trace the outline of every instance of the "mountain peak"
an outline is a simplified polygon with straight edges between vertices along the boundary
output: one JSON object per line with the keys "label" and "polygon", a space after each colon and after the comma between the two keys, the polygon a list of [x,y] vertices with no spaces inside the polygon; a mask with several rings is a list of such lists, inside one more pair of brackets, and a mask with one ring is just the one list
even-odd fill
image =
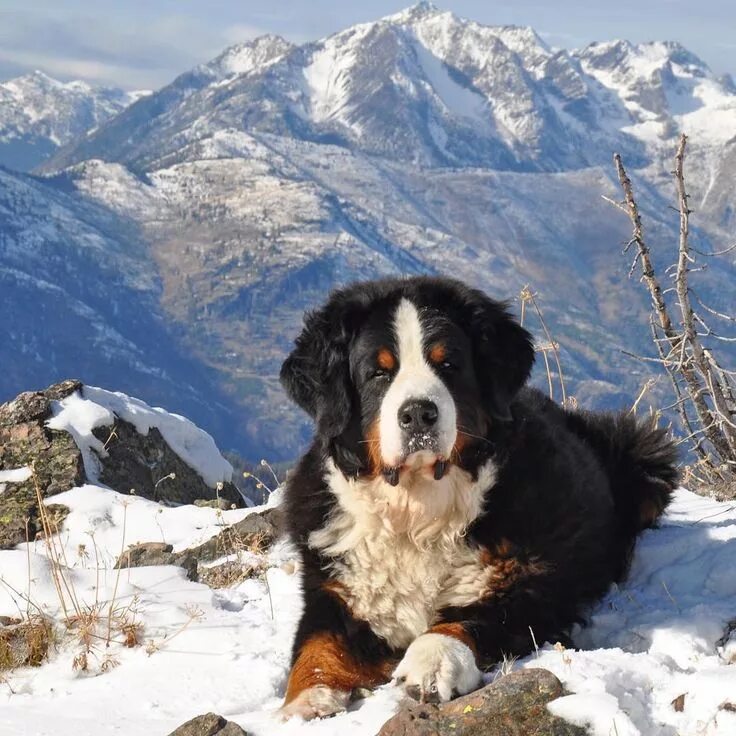
{"label": "mountain peak", "polygon": [[422,19],[427,17],[450,12],[448,11],[442,11],[432,3],[423,0],[396,13],[385,17],[382,19],[389,22],[401,23],[405,23]]}
{"label": "mountain peak", "polygon": [[211,61],[203,65],[203,68],[219,77],[230,77],[249,73],[255,69],[271,63],[279,58],[293,48],[292,44],[277,34],[266,34],[244,42],[238,43],[225,49],[221,54]]}
{"label": "mountain peak", "polygon": [[598,68],[608,67],[619,68],[623,62],[630,66],[641,67],[649,70],[662,67],[669,63],[676,64],[689,73],[700,76],[712,74],[705,62],[677,41],[651,41],[636,43],[621,39],[617,40],[591,43],[578,52],[572,52]]}
{"label": "mountain peak", "polygon": [[57,89],[64,87],[64,83],[50,76],[38,69],[0,83],[0,85],[10,88],[22,89],[30,87],[50,89],[52,88]]}

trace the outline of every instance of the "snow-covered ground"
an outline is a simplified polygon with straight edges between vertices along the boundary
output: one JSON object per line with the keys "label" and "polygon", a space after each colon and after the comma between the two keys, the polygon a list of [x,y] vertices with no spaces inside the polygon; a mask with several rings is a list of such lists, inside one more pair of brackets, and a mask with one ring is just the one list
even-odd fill
{"label": "snow-covered ground", "polygon": [[[198,544],[256,509],[224,511],[190,506],[166,508],[140,497],[122,495],[100,486],[85,485],[52,498],[71,509],[58,540],[79,607],[99,605],[104,634],[107,602],[114,598],[116,611],[127,610],[141,626],[139,646],[128,648],[114,641],[108,649],[103,638],[93,643],[85,672],[72,666],[82,647],[77,636],[60,636],[49,661],[39,668],[17,670],[0,681],[0,733],[66,736],[144,733],[164,735],[194,715],[214,710],[255,734],[374,734],[395,710],[401,694],[389,684],[333,720],[280,723],[273,714],[280,704],[287,675],[291,639],[300,613],[299,578],[288,543],[278,543],[268,554],[268,571],[228,589],[215,590],[187,579],[182,569],[168,565],[117,571],[112,568],[123,547],[141,541],[166,541],[177,551]],[[596,607],[589,627],[576,632],[577,651],[547,645],[515,666],[545,666],[557,674],[572,694],[553,703],[554,712],[593,727],[596,736],[687,736],[736,733],[736,714],[722,705],[736,700],[736,652],[736,640],[717,647],[728,621],[736,617],[736,506],[715,502],[680,489],[659,530],[648,531],[640,542],[629,580]],[[59,618],[59,602],[44,542],[39,541],[0,553],[0,615],[16,616],[36,607]],[[681,711],[672,703],[680,697]],[[2,482],[15,482],[9,473]]]}

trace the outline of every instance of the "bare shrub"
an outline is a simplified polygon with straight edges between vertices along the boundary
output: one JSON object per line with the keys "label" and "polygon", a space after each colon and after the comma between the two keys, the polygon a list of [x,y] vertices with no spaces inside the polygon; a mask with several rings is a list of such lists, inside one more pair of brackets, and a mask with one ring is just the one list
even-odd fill
{"label": "bare shrub", "polygon": [[614,154],[614,163],[624,197],[623,203],[606,199],[628,215],[634,229],[624,252],[636,245],[636,254],[630,270],[630,277],[640,265],[641,277],[651,296],[650,329],[657,356],[640,358],[658,364],[668,377],[674,394],[674,403],[665,409],[675,409],[680,422],[682,434],[678,442],[689,445],[694,460],[686,469],[685,483],[697,490],[710,492],[721,498],[736,498],[736,371],[725,368],[717,346],[725,342],[736,342],[736,337],[728,337],[711,328],[711,322],[717,319],[724,323],[736,324],[736,315],[725,314],[706,305],[694,292],[691,275],[702,271],[697,258],[721,256],[736,248],[736,244],[719,252],[702,252],[691,246],[689,196],[686,189],[684,167],[687,138],[683,133],[677,147],[673,170],[679,220],[679,234],[674,262],[663,273],[673,284],[664,289],[645,238],[643,225],[633,187],[619,154]]}

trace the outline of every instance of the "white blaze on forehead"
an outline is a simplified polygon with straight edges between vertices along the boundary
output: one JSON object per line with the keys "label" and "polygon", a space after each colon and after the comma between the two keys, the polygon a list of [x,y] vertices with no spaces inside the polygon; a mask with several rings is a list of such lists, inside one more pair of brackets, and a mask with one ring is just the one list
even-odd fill
{"label": "white blaze on forehead", "polygon": [[444,457],[449,457],[457,437],[455,404],[448,389],[426,360],[424,352],[424,333],[419,314],[415,305],[407,299],[402,299],[394,314],[393,329],[397,344],[399,369],[382,403],[380,415],[380,442],[382,459],[387,466],[394,467],[402,461],[406,450],[398,416],[400,407],[409,399],[433,401],[438,408],[438,419],[435,428],[440,452]]}

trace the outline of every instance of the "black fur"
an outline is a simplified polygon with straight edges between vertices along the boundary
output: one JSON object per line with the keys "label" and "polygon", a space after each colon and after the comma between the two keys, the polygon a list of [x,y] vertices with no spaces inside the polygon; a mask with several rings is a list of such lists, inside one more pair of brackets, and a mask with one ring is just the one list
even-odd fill
{"label": "black fur", "polygon": [[538,643],[559,638],[625,572],[637,534],[665,508],[678,481],[675,450],[663,433],[625,414],[597,414],[564,410],[536,390],[524,387],[534,361],[531,339],[499,302],[450,279],[415,278],[364,283],[333,293],[323,308],[308,315],[294,350],[282,367],[281,379],[289,396],[315,419],[315,441],[289,480],[286,497],[287,526],[303,561],[305,609],[294,646],[294,658],[311,635],[327,632],[338,634],[358,659],[369,664],[399,655],[327,590],[330,576],[326,561],[308,545],[309,534],[324,525],[336,501],[325,480],[325,464],[330,457],[346,475],[359,476],[374,472],[362,441],[380,403],[383,376],[370,368],[372,346],[390,342],[389,317],[401,298],[409,298],[456,347],[457,361],[443,378],[451,389],[461,420],[474,429],[472,440],[461,451],[456,463],[474,475],[480,464],[492,457],[498,468],[497,481],[486,497],[485,509],[467,530],[466,543],[487,550],[495,563],[510,572],[494,592],[471,605],[438,611],[437,622],[459,622],[475,641],[480,660],[489,665],[505,654],[527,654]]}

